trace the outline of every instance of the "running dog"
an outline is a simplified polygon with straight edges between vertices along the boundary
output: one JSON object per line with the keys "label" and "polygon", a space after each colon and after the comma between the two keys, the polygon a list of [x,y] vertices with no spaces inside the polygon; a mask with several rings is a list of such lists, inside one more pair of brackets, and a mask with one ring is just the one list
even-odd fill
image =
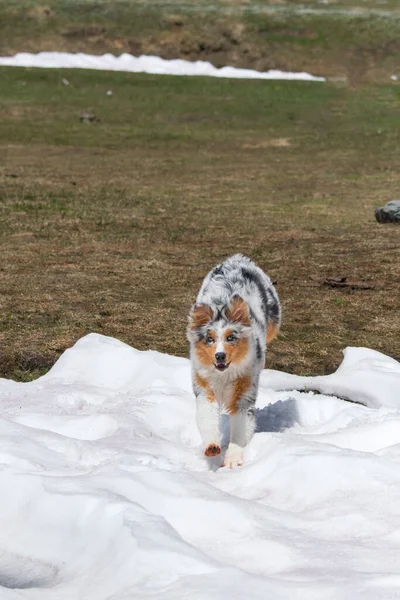
{"label": "running dog", "polygon": [[236,254],[217,266],[205,277],[196,301],[190,312],[187,335],[190,345],[193,387],[197,402],[197,421],[205,446],[205,456],[212,457],[221,453],[219,422],[220,411],[223,406],[230,416],[230,441],[224,460],[224,466],[231,468],[243,465],[243,449],[252,438],[255,428],[255,406],[260,372],[264,368],[267,344],[278,335],[281,318],[279,298],[269,277],[248,258],[240,254]]}

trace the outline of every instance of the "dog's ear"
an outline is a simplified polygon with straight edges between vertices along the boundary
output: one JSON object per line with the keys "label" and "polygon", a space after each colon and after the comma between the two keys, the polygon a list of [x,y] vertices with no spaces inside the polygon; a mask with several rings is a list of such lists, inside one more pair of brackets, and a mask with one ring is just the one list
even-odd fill
{"label": "dog's ear", "polygon": [[247,327],[251,325],[249,314],[249,310],[247,305],[245,301],[238,295],[236,295],[231,298],[228,307],[226,311],[226,316],[230,322],[240,324]]}
{"label": "dog's ear", "polygon": [[192,308],[189,314],[189,320],[188,329],[192,331],[203,327],[212,320],[213,312],[211,306],[204,304],[195,304]]}

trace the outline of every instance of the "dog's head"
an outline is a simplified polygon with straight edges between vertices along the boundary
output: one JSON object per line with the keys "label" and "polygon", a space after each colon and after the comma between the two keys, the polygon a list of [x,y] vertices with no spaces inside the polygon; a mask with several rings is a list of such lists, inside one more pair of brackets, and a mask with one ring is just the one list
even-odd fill
{"label": "dog's head", "polygon": [[222,307],[205,304],[196,304],[192,307],[189,317],[189,322],[187,332],[189,341],[194,345],[197,358],[202,365],[215,368],[219,372],[224,372],[232,365],[239,365],[247,358],[249,350],[249,336],[251,325],[248,305],[239,295],[232,297],[228,304]]}

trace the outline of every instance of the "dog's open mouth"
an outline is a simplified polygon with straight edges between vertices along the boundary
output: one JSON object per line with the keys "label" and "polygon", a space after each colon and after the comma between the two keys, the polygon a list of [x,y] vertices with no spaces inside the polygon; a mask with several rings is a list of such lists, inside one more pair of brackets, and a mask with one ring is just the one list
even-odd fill
{"label": "dog's open mouth", "polygon": [[230,363],[230,362],[228,363],[214,363],[215,368],[219,371],[221,372],[226,370],[229,367]]}

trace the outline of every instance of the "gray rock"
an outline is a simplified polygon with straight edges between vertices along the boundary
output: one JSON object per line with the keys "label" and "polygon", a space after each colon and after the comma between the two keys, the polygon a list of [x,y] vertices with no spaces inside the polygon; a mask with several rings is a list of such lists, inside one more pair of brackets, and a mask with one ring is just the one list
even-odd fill
{"label": "gray rock", "polygon": [[384,204],[386,206],[375,209],[375,214],[376,220],[380,223],[384,223],[395,222],[400,223],[400,200],[394,200]]}

